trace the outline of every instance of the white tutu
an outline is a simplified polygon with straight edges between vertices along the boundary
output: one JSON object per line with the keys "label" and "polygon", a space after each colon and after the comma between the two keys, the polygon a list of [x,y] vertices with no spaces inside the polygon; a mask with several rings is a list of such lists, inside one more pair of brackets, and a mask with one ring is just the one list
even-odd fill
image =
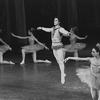
{"label": "white tutu", "polygon": [[97,89],[100,88],[100,75],[99,77],[93,76],[95,75],[91,72],[91,68],[85,68],[87,69],[83,68],[78,68],[76,71],[77,74],[76,74],[80,79],[82,82],[88,84],[89,87],[92,87]]}
{"label": "white tutu", "polygon": [[24,49],[28,52],[32,52],[37,51],[44,49],[44,46],[43,45],[35,44],[34,45],[30,45],[24,46],[21,48]]}
{"label": "white tutu", "polygon": [[69,52],[74,52],[76,50],[81,50],[86,47],[86,44],[84,43],[77,43],[73,44],[65,45],[64,48],[66,50]]}
{"label": "white tutu", "polygon": [[0,48],[0,52],[4,53],[11,48],[8,47],[10,46],[5,45],[1,45]]}

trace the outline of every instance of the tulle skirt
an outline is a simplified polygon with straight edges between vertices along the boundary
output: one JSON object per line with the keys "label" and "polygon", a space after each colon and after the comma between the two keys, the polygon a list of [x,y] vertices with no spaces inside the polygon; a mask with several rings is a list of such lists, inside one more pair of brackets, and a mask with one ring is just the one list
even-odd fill
{"label": "tulle skirt", "polygon": [[76,71],[77,74],[76,74],[79,78],[81,81],[81,82],[85,83],[90,87],[92,87],[96,89],[100,88],[100,76],[98,77],[94,76],[94,74],[92,73],[90,68],[85,68],[87,69],[83,68],[78,68]]}
{"label": "tulle skirt", "polygon": [[24,46],[21,48],[27,51],[27,52],[31,52],[38,51],[44,49],[44,46],[43,45],[35,44],[34,45],[30,45]]}
{"label": "tulle skirt", "polygon": [[8,49],[9,51],[9,46],[5,45],[1,45],[0,48],[0,52],[5,53]]}
{"label": "tulle skirt", "polygon": [[74,52],[76,50],[81,50],[86,47],[86,44],[84,43],[74,43],[76,44],[72,44],[66,45],[65,44],[64,49],[68,51],[66,52]]}

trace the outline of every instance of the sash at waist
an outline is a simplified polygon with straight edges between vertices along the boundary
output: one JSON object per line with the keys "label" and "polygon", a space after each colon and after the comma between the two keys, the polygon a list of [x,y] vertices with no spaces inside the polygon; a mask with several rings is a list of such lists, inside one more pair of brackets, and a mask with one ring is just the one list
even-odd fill
{"label": "sash at waist", "polygon": [[57,50],[64,47],[62,43],[60,42],[54,42],[53,41],[52,46],[51,48]]}

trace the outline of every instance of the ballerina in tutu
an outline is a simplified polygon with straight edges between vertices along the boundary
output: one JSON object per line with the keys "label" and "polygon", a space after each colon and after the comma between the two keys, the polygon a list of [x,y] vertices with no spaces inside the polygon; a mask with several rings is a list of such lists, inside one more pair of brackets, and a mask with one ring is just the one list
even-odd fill
{"label": "ballerina in tutu", "polygon": [[83,40],[81,39],[86,39],[87,37],[88,36],[82,37],[80,37],[76,35],[74,31],[76,30],[76,27],[72,27],[74,28],[71,28],[70,33],[70,44],[69,45],[65,45],[64,48],[65,51],[68,52],[73,52],[74,53],[74,57],[78,57],[78,51],[81,50],[86,47],[86,44],[84,43],[76,43],[77,38],[78,39]]}
{"label": "ballerina in tutu", "polygon": [[4,43],[2,44],[4,45],[0,45],[0,63],[3,64],[15,64],[11,61],[7,61],[3,60],[3,55],[6,51],[11,50],[12,50],[12,48],[0,38],[0,42]]}
{"label": "ballerina in tutu", "polygon": [[[50,49],[47,47],[42,43],[37,40],[33,34],[33,32],[34,28],[30,28],[32,29],[28,30],[28,35],[30,36],[23,37],[12,34],[12,36],[16,37],[20,39],[28,39],[29,45],[25,46],[23,46],[21,52],[22,50],[22,60],[20,64],[24,64],[25,62],[25,53],[32,53],[33,60],[35,63],[40,62],[51,63],[51,61],[47,60],[39,60],[35,59],[37,58],[36,52],[44,49],[45,48],[46,49]],[[36,44],[34,43],[36,40],[37,43]]]}
{"label": "ballerina in tutu", "polygon": [[89,88],[90,86],[91,93],[93,100],[95,100],[98,95],[98,100],[100,100],[100,43],[97,43],[99,44],[95,44],[97,45],[93,48],[91,53],[93,57],[80,58],[78,57],[69,57],[65,59],[65,62],[69,60],[69,59],[76,60],[85,60],[90,62],[90,68],[89,66],[86,68],[78,68],[76,71],[77,74],[76,74],[80,79],[81,81],[87,84],[88,84]]}

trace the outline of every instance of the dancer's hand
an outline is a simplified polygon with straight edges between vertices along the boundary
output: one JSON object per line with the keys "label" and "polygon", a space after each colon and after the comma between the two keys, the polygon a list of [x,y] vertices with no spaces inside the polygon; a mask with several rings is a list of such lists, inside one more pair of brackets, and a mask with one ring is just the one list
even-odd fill
{"label": "dancer's hand", "polygon": [[50,49],[46,46],[45,45],[45,44],[42,45],[46,48],[45,49],[49,50]]}
{"label": "dancer's hand", "polygon": [[37,27],[37,30],[41,30],[43,28],[41,27]]}
{"label": "dancer's hand", "polygon": [[49,50],[50,49],[46,46],[45,46],[46,45],[42,43],[38,43],[43,46],[44,46],[45,49]]}
{"label": "dancer's hand", "polygon": [[87,34],[84,38],[86,39],[88,37]]}
{"label": "dancer's hand", "polygon": [[45,49],[49,50],[50,49],[46,46],[45,45]]}
{"label": "dancer's hand", "polygon": [[8,45],[7,45],[10,51],[11,50],[13,49]]}
{"label": "dancer's hand", "polygon": [[65,58],[64,62],[66,63],[69,59],[69,57]]}
{"label": "dancer's hand", "polygon": [[11,33],[12,36],[15,36],[14,33]]}

